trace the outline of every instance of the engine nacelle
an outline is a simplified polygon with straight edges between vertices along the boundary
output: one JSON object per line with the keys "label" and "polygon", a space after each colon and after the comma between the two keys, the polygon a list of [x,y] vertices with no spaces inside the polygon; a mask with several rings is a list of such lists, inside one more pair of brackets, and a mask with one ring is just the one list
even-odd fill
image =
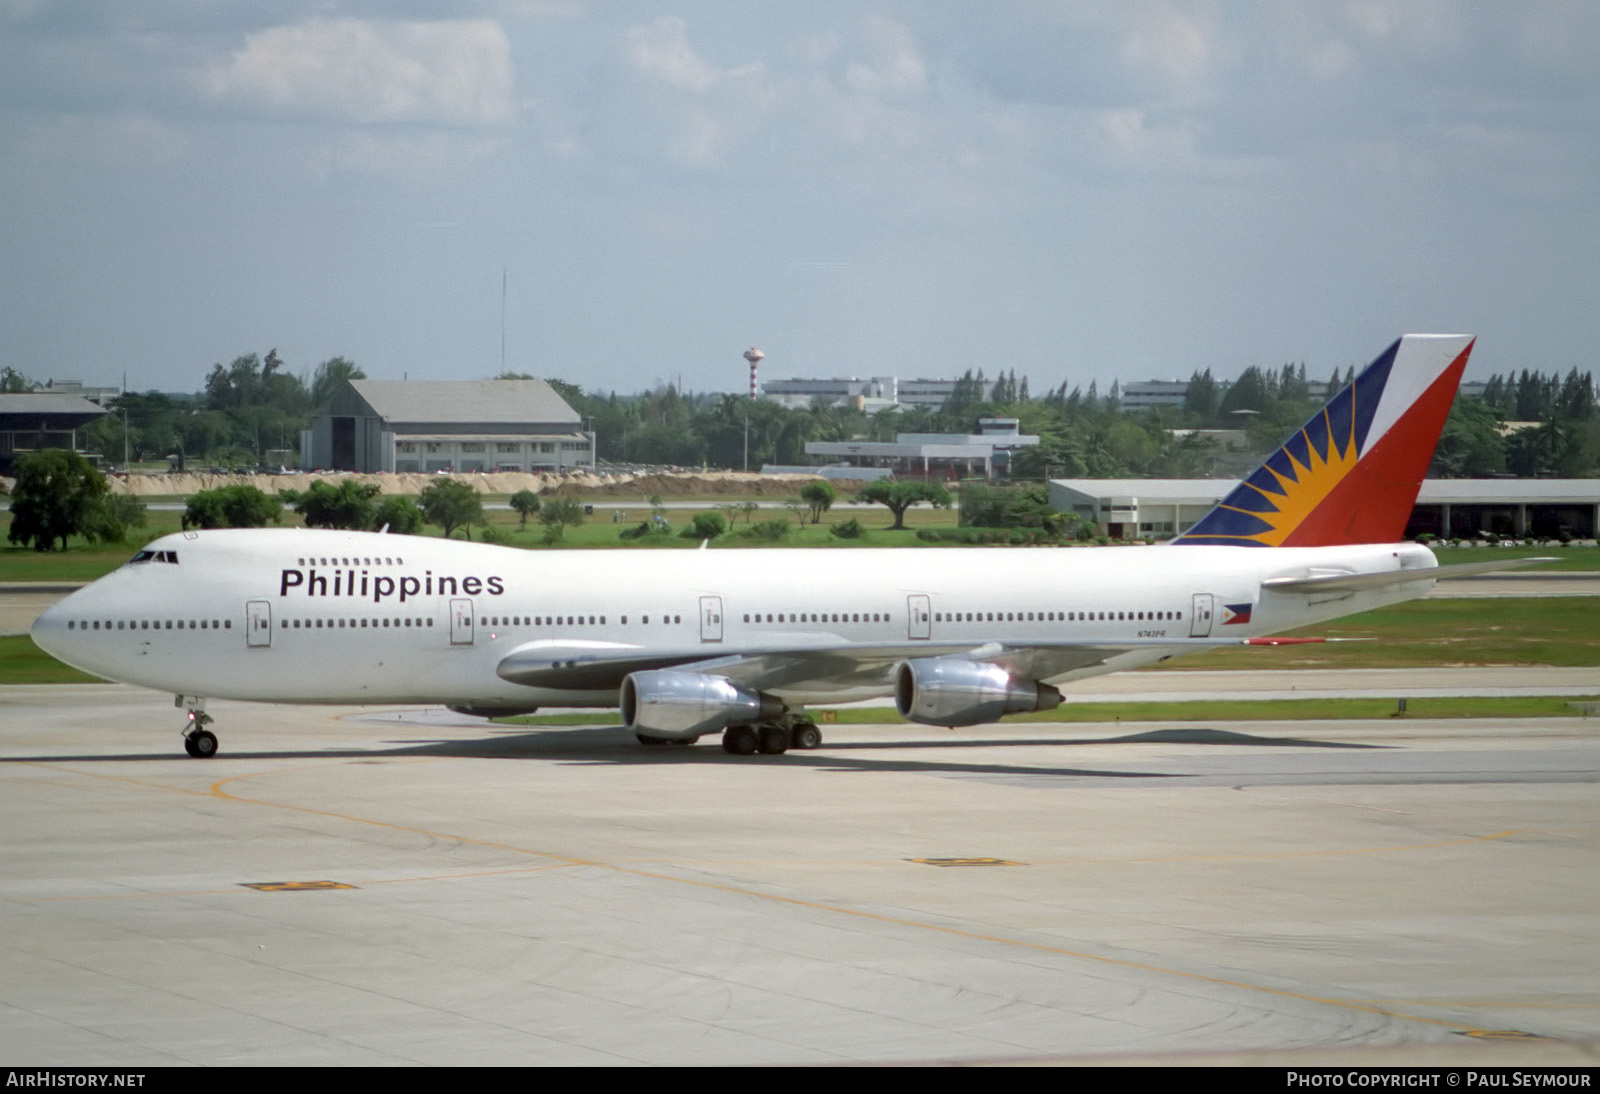
{"label": "engine nacelle", "polygon": [[619,705],[627,728],[642,735],[671,739],[691,739],[735,725],[753,725],[779,718],[785,707],[778,699],[738,686],[723,677],[669,670],[651,670],[632,673],[624,679],[620,690]]}
{"label": "engine nacelle", "polygon": [[994,721],[1006,714],[1051,709],[1062,703],[1061,693],[1052,686],[1016,679],[997,665],[952,658],[924,658],[903,662],[895,672],[895,703],[901,716],[913,722],[951,727],[967,726]]}

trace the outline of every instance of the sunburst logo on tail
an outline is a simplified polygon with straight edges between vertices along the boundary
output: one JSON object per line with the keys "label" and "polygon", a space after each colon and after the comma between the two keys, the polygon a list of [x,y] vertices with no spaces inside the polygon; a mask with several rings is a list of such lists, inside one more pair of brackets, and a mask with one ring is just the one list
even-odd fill
{"label": "sunburst logo on tail", "polygon": [[1390,541],[1401,534],[1471,349],[1471,339],[1464,336],[1409,335],[1394,344],[1176,542],[1180,543],[1271,547]]}
{"label": "sunburst logo on tail", "polygon": [[[1250,533],[1234,532],[1236,539],[1264,546],[1278,546],[1316,510],[1360,460],[1356,439],[1349,431],[1338,437],[1330,428],[1326,409],[1228,497],[1218,508],[1238,515],[1232,523],[1261,529]],[[1312,423],[1321,427],[1313,432]]]}

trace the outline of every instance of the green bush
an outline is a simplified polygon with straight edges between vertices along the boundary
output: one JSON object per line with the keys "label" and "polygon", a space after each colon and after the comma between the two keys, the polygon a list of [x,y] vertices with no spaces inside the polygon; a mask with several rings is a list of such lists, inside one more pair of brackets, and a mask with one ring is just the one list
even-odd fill
{"label": "green bush", "polygon": [[636,526],[622,530],[619,534],[619,539],[628,541],[648,538],[654,536],[671,536],[672,528],[670,522],[663,521],[658,523],[653,521],[642,522]]}
{"label": "green bush", "polygon": [[689,527],[680,534],[685,538],[704,540],[714,539],[726,533],[727,524],[723,517],[716,513],[702,513],[694,516]]}
{"label": "green bush", "polygon": [[100,544],[127,543],[130,530],[144,526],[146,522],[146,506],[133,496],[107,493],[91,506],[85,516],[81,530],[89,539]]}
{"label": "green bush", "polygon": [[748,538],[775,542],[784,539],[788,536],[791,526],[788,518],[776,517],[756,523],[746,530],[742,535]]}
{"label": "green bush", "polygon": [[182,528],[228,528],[259,527],[279,522],[282,507],[278,499],[269,496],[256,487],[245,485],[232,485],[198,492],[189,496],[182,520]]}
{"label": "green bush", "polygon": [[855,517],[830,527],[830,533],[838,538],[852,540],[864,538],[866,530]]}

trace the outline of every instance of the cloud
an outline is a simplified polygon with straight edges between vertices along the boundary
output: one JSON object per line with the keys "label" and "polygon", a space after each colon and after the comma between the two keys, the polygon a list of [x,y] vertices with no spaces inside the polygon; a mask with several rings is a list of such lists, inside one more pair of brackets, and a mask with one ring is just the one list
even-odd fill
{"label": "cloud", "polygon": [[719,79],[720,73],[693,50],[689,43],[684,20],[676,17],[661,17],[649,23],[632,27],[625,33],[623,54],[625,61],[640,73],[659,80],[680,91],[705,92]]}
{"label": "cloud", "polygon": [[279,116],[358,124],[406,123],[467,127],[509,126],[517,116],[510,45],[499,24],[491,20],[388,22],[344,18],[322,19],[250,33],[243,47],[208,68],[201,79],[204,91],[216,101]]}
{"label": "cloud", "polygon": [[676,17],[662,17],[627,29],[623,37],[620,56],[625,66],[640,80],[651,106],[667,127],[666,151],[673,160],[695,168],[712,169],[723,165],[740,142],[760,125],[769,102],[768,72],[758,61],[730,68],[718,68],[695,51],[690,44],[685,21]]}
{"label": "cloud", "polygon": [[916,94],[924,90],[928,81],[927,66],[910,31],[903,26],[880,16],[870,16],[865,25],[865,59],[852,63],[847,70],[844,82],[851,90],[875,96]]}
{"label": "cloud", "polygon": [[1208,20],[1191,11],[1187,13],[1165,4],[1148,7],[1135,7],[1131,13],[1134,19],[1122,42],[1122,57],[1131,67],[1152,72],[1178,90],[1192,94],[1200,90],[1212,74],[1217,62],[1217,31]]}

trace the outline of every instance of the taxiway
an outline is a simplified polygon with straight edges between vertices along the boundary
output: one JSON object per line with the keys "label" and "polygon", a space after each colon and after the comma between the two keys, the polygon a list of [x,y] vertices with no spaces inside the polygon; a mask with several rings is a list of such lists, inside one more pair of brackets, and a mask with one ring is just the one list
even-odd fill
{"label": "taxiway", "polygon": [[763,1063],[1201,1059],[1594,1063],[1600,1017],[1600,720],[1104,725],[1005,724],[951,732],[914,726],[829,726],[822,751],[733,758],[708,741],[695,748],[642,749],[619,729],[536,729],[372,711],[214,703],[224,752],[212,762],[183,757],[170,698],[118,685],[0,688],[0,1054],[12,1064]]}

